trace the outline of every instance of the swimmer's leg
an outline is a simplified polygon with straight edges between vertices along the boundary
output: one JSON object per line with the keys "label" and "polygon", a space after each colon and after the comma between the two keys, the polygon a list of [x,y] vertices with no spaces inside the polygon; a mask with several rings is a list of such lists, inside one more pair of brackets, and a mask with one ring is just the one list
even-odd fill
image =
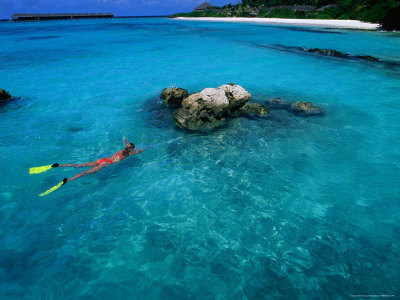
{"label": "swimmer's leg", "polygon": [[89,166],[93,167],[97,166],[97,162],[95,161],[86,163],[78,164],[61,164],[56,167],[72,167],[76,168],[85,167],[91,167]]}
{"label": "swimmer's leg", "polygon": [[102,164],[94,167],[84,172],[78,174],[71,178],[67,180],[66,181],[65,183],[79,178],[83,176],[94,174],[112,164],[108,163],[102,163]]}

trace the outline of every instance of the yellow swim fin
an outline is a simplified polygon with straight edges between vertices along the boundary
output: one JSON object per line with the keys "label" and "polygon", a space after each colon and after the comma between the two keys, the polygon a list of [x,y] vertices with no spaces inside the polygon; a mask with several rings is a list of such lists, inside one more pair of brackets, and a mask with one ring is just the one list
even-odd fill
{"label": "yellow swim fin", "polygon": [[60,183],[46,191],[38,195],[41,197],[47,195],[52,192],[58,189],[63,185],[65,184],[68,179],[66,178],[64,178]]}
{"label": "yellow swim fin", "polygon": [[29,169],[29,174],[37,174],[45,172],[50,169],[56,167],[60,166],[56,163],[55,164],[49,165],[38,167],[34,167]]}

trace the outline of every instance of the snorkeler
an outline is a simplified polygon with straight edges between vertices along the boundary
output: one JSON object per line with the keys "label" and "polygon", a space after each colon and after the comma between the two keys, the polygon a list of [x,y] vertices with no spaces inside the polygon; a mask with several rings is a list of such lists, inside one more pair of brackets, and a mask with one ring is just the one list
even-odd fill
{"label": "snorkeler", "polygon": [[38,196],[44,196],[56,190],[66,183],[86,175],[94,174],[103,169],[111,165],[121,161],[130,156],[141,153],[152,146],[140,150],[136,150],[136,146],[132,143],[128,143],[125,138],[125,149],[121,150],[107,158],[102,158],[96,161],[86,163],[78,164],[59,164],[57,163],[50,165],[40,167],[30,168],[29,171],[30,174],[36,174],[44,172],[52,168],[61,167],[73,167],[77,168],[84,167],[93,167],[88,170],[84,172],[77,174],[70,179],[64,178],[62,182],[52,188],[41,194]]}

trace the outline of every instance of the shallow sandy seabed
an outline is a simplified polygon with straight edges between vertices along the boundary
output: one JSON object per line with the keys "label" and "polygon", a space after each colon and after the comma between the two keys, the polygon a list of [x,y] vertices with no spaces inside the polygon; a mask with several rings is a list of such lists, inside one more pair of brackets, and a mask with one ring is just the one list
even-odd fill
{"label": "shallow sandy seabed", "polygon": [[180,17],[176,18],[180,20],[203,21],[230,22],[248,22],[255,23],[274,24],[291,25],[314,26],[319,26],[337,28],[355,29],[368,30],[376,30],[381,26],[376,23],[371,23],[363,22],[355,20],[341,20],[319,19],[295,19],[273,18],[246,18],[240,17],[234,18],[199,17],[192,18],[188,17]]}

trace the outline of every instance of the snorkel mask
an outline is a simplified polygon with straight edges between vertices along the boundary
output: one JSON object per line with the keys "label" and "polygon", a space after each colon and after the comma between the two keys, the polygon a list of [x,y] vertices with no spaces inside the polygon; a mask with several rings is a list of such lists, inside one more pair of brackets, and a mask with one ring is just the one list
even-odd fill
{"label": "snorkel mask", "polygon": [[[127,140],[127,138],[125,138],[125,146],[128,147],[129,147]],[[133,148],[129,148],[129,150],[136,150],[136,149],[135,145]]]}

